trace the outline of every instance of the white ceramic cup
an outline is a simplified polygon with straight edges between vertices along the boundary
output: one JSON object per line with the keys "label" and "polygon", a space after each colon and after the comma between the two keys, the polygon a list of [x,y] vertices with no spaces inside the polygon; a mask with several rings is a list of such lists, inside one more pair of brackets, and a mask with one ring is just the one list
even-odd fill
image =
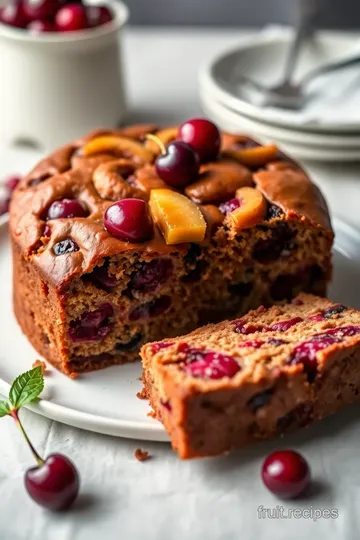
{"label": "white ceramic cup", "polygon": [[79,32],[32,35],[28,32],[0,24],[0,142],[13,143],[26,141],[48,150],[65,143],[95,128],[104,127],[114,127],[123,121],[126,111],[126,105],[121,44],[122,30],[128,18],[128,9],[120,1],[108,2],[114,13],[114,20],[104,26]]}

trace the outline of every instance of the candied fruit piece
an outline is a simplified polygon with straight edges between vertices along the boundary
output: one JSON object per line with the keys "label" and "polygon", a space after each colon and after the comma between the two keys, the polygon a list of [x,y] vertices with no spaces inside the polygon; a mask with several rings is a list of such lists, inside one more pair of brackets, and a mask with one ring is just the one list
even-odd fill
{"label": "candied fruit piece", "polygon": [[228,213],[225,219],[225,223],[236,231],[254,226],[263,221],[267,210],[267,204],[265,199],[261,192],[254,188],[248,187],[244,187],[237,190],[236,194],[236,198],[239,199],[240,203],[239,207]]}
{"label": "candied fruit piece", "polygon": [[151,191],[149,204],[154,221],[158,224],[167,244],[174,244],[190,242],[199,242],[204,239],[206,231],[206,223],[202,214],[196,204],[180,193],[166,189],[155,189]]}
{"label": "candied fruit piece", "polygon": [[235,332],[240,333],[246,335],[257,332],[262,332],[264,328],[263,326],[259,325],[252,324],[248,324],[244,321],[240,319],[241,320],[235,321]]}
{"label": "candied fruit piece", "polygon": [[132,139],[124,137],[119,137],[111,135],[102,135],[91,140],[86,143],[83,148],[83,153],[86,157],[95,154],[107,152],[120,154],[126,157],[132,157],[143,162],[151,162],[153,159],[153,153],[142,144]]}
{"label": "candied fruit piece", "polygon": [[277,158],[278,152],[277,146],[273,144],[268,145],[251,147],[250,148],[230,149],[225,151],[224,154],[232,158],[249,167],[259,167]]}

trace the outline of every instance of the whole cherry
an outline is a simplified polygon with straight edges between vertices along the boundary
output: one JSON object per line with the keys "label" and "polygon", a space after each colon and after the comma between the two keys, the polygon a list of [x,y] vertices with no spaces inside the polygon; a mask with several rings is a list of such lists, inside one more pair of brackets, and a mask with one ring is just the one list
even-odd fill
{"label": "whole cherry", "polygon": [[79,475],[75,466],[67,457],[60,454],[50,454],[46,460],[40,460],[38,465],[27,470],[25,476],[25,486],[32,499],[40,505],[48,509],[57,511],[66,509],[70,507],[77,497],[79,490]]}
{"label": "whole cherry", "polygon": [[56,30],[55,29],[53,25],[50,21],[46,20],[36,19],[28,24],[26,28],[29,32],[33,34],[37,34],[47,32],[53,32]]}
{"label": "whole cherry", "polygon": [[0,22],[15,27],[21,28],[25,28],[28,21],[26,16],[24,12],[23,3],[20,1],[14,1],[9,3],[0,10]]}
{"label": "whole cherry", "polygon": [[13,418],[23,436],[38,465],[26,470],[24,481],[26,489],[34,501],[45,508],[56,511],[68,508],[75,500],[79,492],[80,483],[78,471],[70,459],[63,455],[57,453],[49,455],[46,459],[42,459],[32,444],[19,417],[20,408],[36,400],[44,388],[44,378],[41,365],[18,376],[13,383],[9,392],[8,401],[0,400],[0,417],[9,416]]}
{"label": "whole cherry", "polygon": [[87,15],[90,27],[96,27],[108,23],[112,21],[114,17],[111,11],[107,6],[100,5],[98,6],[87,6]]}
{"label": "whole cherry", "polygon": [[104,227],[111,235],[123,241],[138,242],[143,242],[152,236],[153,230],[153,226],[147,202],[143,200],[134,198],[132,199],[123,199],[109,206],[104,215]]}
{"label": "whole cherry", "polygon": [[47,219],[49,220],[63,218],[87,217],[89,213],[84,203],[75,199],[61,199],[63,200],[54,201],[50,206],[47,212]]}
{"label": "whole cherry", "polygon": [[263,482],[270,491],[282,498],[294,498],[301,494],[310,483],[311,473],[309,466],[305,459],[297,452],[293,450],[280,450],[272,453],[266,458],[262,466],[261,474]]}
{"label": "whole cherry", "polygon": [[215,124],[204,118],[196,118],[187,121],[181,125],[179,129],[178,138],[192,147],[199,157],[201,162],[211,161],[216,159],[219,153],[221,144],[221,137],[219,129]]}
{"label": "whole cherry", "polygon": [[82,4],[78,3],[78,4],[72,3],[74,4],[68,4],[57,11],[55,18],[55,26],[57,31],[64,32],[79,31],[88,28],[89,24],[87,16],[86,8]]}
{"label": "whole cherry", "polygon": [[158,176],[169,185],[173,187],[180,187],[185,186],[195,181],[199,172],[200,164],[199,159],[195,151],[187,144],[181,141],[174,141],[170,143],[165,147],[161,140],[156,135],[148,134],[147,138],[157,143],[160,148],[162,153],[155,161],[155,169]]}
{"label": "whole cherry", "polygon": [[45,20],[53,17],[56,13],[60,6],[59,0],[23,0],[23,4],[24,12],[29,21],[38,20],[38,19]]}

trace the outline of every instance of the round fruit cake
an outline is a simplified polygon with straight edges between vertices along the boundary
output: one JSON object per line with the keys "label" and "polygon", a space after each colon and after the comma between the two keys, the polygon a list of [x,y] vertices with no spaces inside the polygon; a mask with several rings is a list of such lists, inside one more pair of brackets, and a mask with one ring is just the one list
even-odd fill
{"label": "round fruit cake", "polygon": [[193,119],[178,127],[159,129],[152,125],[137,125],[113,131],[97,131],[60,149],[39,163],[21,182],[15,191],[10,210],[10,226],[13,250],[15,314],[22,329],[39,353],[59,369],[68,374],[96,369],[137,359],[140,346],[146,342],[183,334],[203,324],[241,315],[250,309],[291,299],[301,291],[324,294],[331,275],[331,250],[333,235],[326,204],[320,192],[299,166],[278,151],[275,145],[262,146],[245,136],[219,132],[215,125],[205,119]]}

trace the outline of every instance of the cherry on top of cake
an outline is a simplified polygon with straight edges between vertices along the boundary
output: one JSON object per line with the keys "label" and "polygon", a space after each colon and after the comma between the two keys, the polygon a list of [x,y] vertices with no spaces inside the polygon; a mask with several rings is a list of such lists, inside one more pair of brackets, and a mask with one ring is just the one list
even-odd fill
{"label": "cherry on top of cake", "polygon": [[[274,145],[262,146],[246,136],[221,133],[213,122],[199,118],[187,121],[182,125],[158,130],[152,125],[140,125],[112,131],[97,131],[59,150],[38,164],[20,184],[15,192],[11,212],[12,232],[26,257],[39,257],[46,251],[57,257],[72,253],[73,265],[87,271],[102,257],[115,255],[125,250],[167,253],[187,251],[189,243],[208,242],[222,224],[232,238],[243,230],[273,219],[304,219],[313,226],[321,228],[331,241],[332,235],[326,204],[320,192],[297,165],[283,156]],[[84,266],[84,253],[88,262]]]}

